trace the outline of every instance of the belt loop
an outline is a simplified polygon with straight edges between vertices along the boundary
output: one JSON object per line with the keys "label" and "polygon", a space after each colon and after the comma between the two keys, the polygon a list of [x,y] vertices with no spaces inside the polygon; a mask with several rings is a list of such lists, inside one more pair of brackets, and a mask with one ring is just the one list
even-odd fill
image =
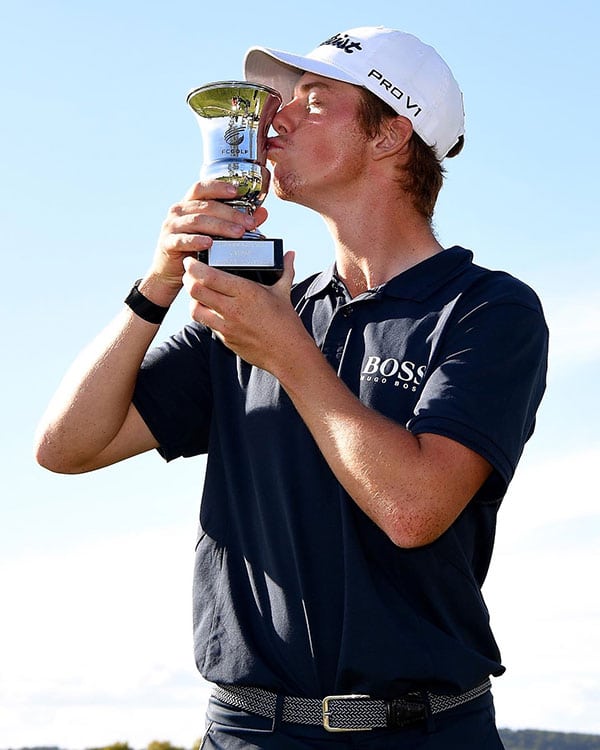
{"label": "belt loop", "polygon": [[282,721],[283,711],[284,707],[285,695],[277,693],[276,698],[273,720],[272,721],[272,733],[279,729]]}
{"label": "belt loop", "polygon": [[436,722],[431,708],[431,704],[428,692],[427,690],[422,690],[421,695],[425,705],[426,709],[426,716],[425,725],[426,731],[429,735],[434,732],[436,728]]}

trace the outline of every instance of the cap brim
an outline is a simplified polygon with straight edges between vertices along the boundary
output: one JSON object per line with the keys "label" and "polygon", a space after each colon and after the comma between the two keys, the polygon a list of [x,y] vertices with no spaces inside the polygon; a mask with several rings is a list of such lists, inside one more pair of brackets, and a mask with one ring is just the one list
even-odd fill
{"label": "cap brim", "polygon": [[362,85],[361,83],[341,69],[328,63],[305,56],[294,55],[283,51],[269,49],[264,47],[252,47],[246,53],[243,65],[245,80],[269,86],[277,90],[281,95],[284,103],[289,102],[293,97],[294,88],[301,75],[305,72],[309,72],[336,80],[357,85]]}

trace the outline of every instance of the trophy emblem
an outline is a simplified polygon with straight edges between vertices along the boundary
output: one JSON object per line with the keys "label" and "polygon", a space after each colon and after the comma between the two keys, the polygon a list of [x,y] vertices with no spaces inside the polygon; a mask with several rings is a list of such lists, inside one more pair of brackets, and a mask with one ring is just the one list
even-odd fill
{"label": "trophy emblem", "polygon": [[[236,186],[238,194],[225,202],[250,215],[263,203],[269,188],[270,174],[266,167],[266,145],[269,128],[282,100],[278,92],[266,86],[242,81],[225,81],[206,84],[191,91],[187,97],[187,102],[195,114],[201,131],[203,146],[203,160],[200,172],[200,179],[226,181]],[[265,284],[273,284],[283,273],[283,243],[281,239],[268,239],[258,230],[245,233],[241,239],[215,238],[210,249],[198,253],[198,261]]]}

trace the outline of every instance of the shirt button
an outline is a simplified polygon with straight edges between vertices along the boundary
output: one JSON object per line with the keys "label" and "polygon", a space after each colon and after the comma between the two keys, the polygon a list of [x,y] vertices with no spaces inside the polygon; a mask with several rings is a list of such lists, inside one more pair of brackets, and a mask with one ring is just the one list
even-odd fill
{"label": "shirt button", "polygon": [[351,306],[347,306],[343,308],[342,313],[344,317],[348,318],[353,312],[353,307]]}

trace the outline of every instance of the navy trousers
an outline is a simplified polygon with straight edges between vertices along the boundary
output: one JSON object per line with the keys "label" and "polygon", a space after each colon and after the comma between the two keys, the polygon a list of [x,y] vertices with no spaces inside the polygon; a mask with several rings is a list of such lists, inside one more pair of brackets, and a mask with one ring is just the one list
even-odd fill
{"label": "navy trousers", "polygon": [[207,727],[200,750],[428,750],[503,750],[503,745],[497,732],[492,695],[489,693],[464,705],[436,715],[427,724],[401,729],[383,729],[357,732],[331,733],[320,727],[310,727],[273,721],[236,709],[211,697],[207,712]]}

